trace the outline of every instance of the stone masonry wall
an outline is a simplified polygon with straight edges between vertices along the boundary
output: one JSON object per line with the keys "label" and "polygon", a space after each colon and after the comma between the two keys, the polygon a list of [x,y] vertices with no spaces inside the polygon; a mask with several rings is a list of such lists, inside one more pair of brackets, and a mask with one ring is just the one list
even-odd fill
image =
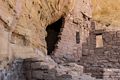
{"label": "stone masonry wall", "polygon": [[[88,72],[92,73],[92,75],[97,77],[99,78],[103,77],[103,73],[104,73],[103,69],[106,68],[112,68],[119,69],[120,67],[119,57],[120,53],[119,55],[120,51],[120,39],[119,35],[120,31],[118,29],[116,30],[111,30],[113,29],[106,30],[105,28],[101,29],[95,29],[95,26],[98,26],[96,25],[94,26],[93,24],[94,28],[94,31],[93,29],[90,33],[90,35],[87,39],[87,41],[88,42],[84,43],[83,44],[82,56],[80,60],[80,64],[84,66],[85,68],[85,70],[83,71],[90,73]],[[96,37],[97,35],[101,35],[102,36],[103,46],[99,47],[96,47]]]}
{"label": "stone masonry wall", "polygon": [[81,44],[87,40],[85,39],[89,36],[90,24],[91,15],[90,0],[76,0],[75,4],[76,4],[72,12],[68,15],[67,16],[65,19],[65,20],[64,24],[63,29],[60,36],[61,39],[59,41],[57,46],[59,47],[55,50],[54,54],[57,59],[58,63],[59,62],[58,58],[62,59],[61,60],[70,62],[72,61],[76,61],[80,59],[82,52],[81,54],[82,46]]}
{"label": "stone masonry wall", "polygon": [[113,69],[115,68],[107,69],[105,67],[104,71],[104,75],[103,76],[105,77],[102,77],[106,80],[108,79],[109,80],[119,80],[120,78],[120,69]]}

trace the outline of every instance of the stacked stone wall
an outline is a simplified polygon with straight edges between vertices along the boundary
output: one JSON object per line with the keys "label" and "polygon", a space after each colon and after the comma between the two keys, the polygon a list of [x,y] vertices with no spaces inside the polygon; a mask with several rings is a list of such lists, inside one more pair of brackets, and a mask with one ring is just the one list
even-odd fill
{"label": "stacked stone wall", "polygon": [[[87,42],[83,43],[82,46],[82,56],[80,60],[79,64],[83,65],[85,67],[84,71],[87,72],[93,73],[92,74],[92,76],[97,76],[95,77],[101,78],[103,77],[104,69],[105,68],[109,68],[107,69],[112,68],[119,69],[120,67],[120,62],[119,58],[120,60],[119,54],[120,56],[120,33],[119,35],[120,31],[119,30],[113,31],[114,30],[109,30],[109,31],[104,28],[102,29],[95,29],[94,27],[94,29],[90,31],[89,37],[87,38]],[[96,36],[100,35],[102,36],[102,40],[99,41],[99,43],[103,43],[103,46],[97,47],[96,44],[97,46],[96,41],[96,39],[97,41]]]}

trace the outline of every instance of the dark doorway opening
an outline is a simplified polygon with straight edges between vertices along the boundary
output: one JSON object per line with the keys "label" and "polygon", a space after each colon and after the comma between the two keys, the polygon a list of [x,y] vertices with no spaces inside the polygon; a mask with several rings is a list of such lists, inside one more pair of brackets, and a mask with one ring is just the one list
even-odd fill
{"label": "dark doorway opening", "polygon": [[46,29],[47,33],[47,37],[45,38],[47,43],[47,54],[49,55],[53,55],[54,50],[57,48],[57,44],[60,38],[60,36],[59,36],[61,32],[64,20],[64,18],[60,18],[59,20],[52,24],[48,26],[47,27]]}

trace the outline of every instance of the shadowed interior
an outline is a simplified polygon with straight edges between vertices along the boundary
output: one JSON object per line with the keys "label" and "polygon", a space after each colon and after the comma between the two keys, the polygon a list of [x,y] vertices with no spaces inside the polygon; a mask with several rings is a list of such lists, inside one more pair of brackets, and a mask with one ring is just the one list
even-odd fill
{"label": "shadowed interior", "polygon": [[48,55],[54,54],[53,53],[53,52],[57,46],[57,44],[60,38],[59,37],[61,30],[63,22],[63,18],[60,18],[59,20],[52,24],[48,26],[47,27],[46,29],[47,33],[47,37],[45,38],[47,43],[47,47]]}

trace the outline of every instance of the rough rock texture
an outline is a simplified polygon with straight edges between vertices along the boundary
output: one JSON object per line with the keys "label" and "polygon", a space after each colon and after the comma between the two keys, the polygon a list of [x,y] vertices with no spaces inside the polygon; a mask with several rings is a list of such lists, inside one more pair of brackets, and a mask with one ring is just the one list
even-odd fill
{"label": "rough rock texture", "polygon": [[93,77],[92,77],[90,76],[92,75],[83,73],[83,68],[84,70],[83,66],[78,65],[75,63],[68,63],[60,64],[56,64],[56,62],[52,61],[54,60],[49,57],[45,57],[47,58],[43,61],[39,61],[34,59],[25,60],[25,66],[24,64],[25,68],[23,68],[27,71],[25,71],[26,79],[29,80],[100,80]]}
{"label": "rough rock texture", "polygon": [[60,18],[64,16],[70,11],[71,11],[74,4],[74,0],[32,0],[31,1],[27,0],[0,0],[0,46],[0,67],[1,71],[0,73],[1,75],[0,80],[24,80],[26,79],[25,76],[23,69],[24,66],[22,65],[24,60],[19,62],[20,61],[16,62],[16,59],[20,59],[35,58],[38,60],[40,60],[44,61],[47,53],[47,49],[46,45],[45,38],[47,34],[45,30],[47,26],[48,25],[54,22]]}
{"label": "rough rock texture", "polygon": [[120,69],[116,69],[113,68],[109,69],[104,69],[104,79],[115,80],[119,80],[120,78]]}
{"label": "rough rock texture", "polygon": [[[31,0],[33,1],[25,0],[0,0],[0,18],[1,24],[0,22],[1,38],[3,39],[0,39],[1,44],[3,44],[1,51],[3,54],[7,54],[10,53],[11,50],[11,44],[14,44],[15,46],[16,47],[12,47],[13,51],[11,53],[13,53],[13,55],[15,58],[17,54],[18,55],[21,55],[17,53],[25,53],[28,51],[24,52],[19,52],[22,50],[18,50],[14,49],[17,48],[16,45],[19,46],[23,46],[21,47],[28,46],[34,48],[39,48],[39,50],[46,54],[46,49],[45,36],[47,35],[45,31],[45,29],[47,25],[52,23],[69,12],[72,8],[74,3],[74,0],[65,0],[67,1],[61,0]],[[19,57],[24,57],[25,59],[25,56],[24,54]],[[9,52],[4,52],[4,50],[9,50]],[[33,50],[31,48],[30,50],[31,54]],[[7,48],[8,46],[6,45],[9,45],[9,49]],[[5,42],[5,44],[2,43]],[[28,55],[26,56],[27,58],[28,56]],[[31,56],[32,57],[34,54]],[[2,54],[1,52],[0,54]],[[15,53],[16,55],[14,55]]]}
{"label": "rough rock texture", "polygon": [[3,70],[2,68],[0,71],[0,80],[26,80],[25,72],[24,67],[24,63],[23,65],[24,60],[19,59],[15,60],[9,67],[6,68],[8,69]]}
{"label": "rough rock texture", "polygon": [[[99,0],[93,0],[93,13],[94,19],[98,20],[98,24],[97,22],[96,25],[92,19],[91,0],[30,0],[0,0],[0,45],[1,43],[0,50],[0,80],[111,80],[119,80],[120,78],[119,76],[120,72],[119,70],[120,66],[119,54],[120,50],[120,27],[111,25],[110,23],[112,20],[112,24],[118,24],[116,17],[119,12],[119,8],[116,7],[117,5],[112,2],[114,1],[109,0],[109,3],[103,0],[97,1]],[[53,52],[52,58],[47,55],[47,48],[45,38],[47,36],[46,27],[62,17],[65,19],[62,30],[59,36],[61,38],[58,42],[57,46]],[[118,12],[113,16],[112,14],[117,10]],[[112,8],[107,6],[114,4]],[[103,78],[101,79],[95,79],[97,78]],[[75,63],[76,60],[78,64]],[[100,9],[99,11],[98,6]],[[105,21],[108,20],[109,22]],[[106,5],[103,4],[106,3]]]}
{"label": "rough rock texture", "polygon": [[6,63],[3,61],[12,61],[17,58],[21,58],[22,59],[38,57],[39,59],[44,58],[45,54],[47,54],[46,47],[45,37],[47,34],[45,30],[47,25],[48,25],[59,19],[60,17],[64,16],[72,9],[74,2],[74,0],[65,0],[67,1],[61,0],[31,0],[33,1],[25,0],[0,0],[0,39],[0,44],[3,46],[0,46],[0,53],[1,57],[0,60],[3,62],[1,66],[4,66]]}
{"label": "rough rock texture", "polygon": [[[40,61],[36,61],[36,62],[32,60],[28,60],[24,62],[26,62],[26,66],[25,70],[27,71],[29,71],[25,73],[27,73],[27,78],[29,80],[31,79],[32,80],[39,80],[37,79],[44,80],[79,80],[80,76],[83,72],[83,67],[78,65],[74,63],[65,64],[59,65],[54,62],[50,57],[46,57],[45,61],[41,62]],[[29,72],[30,72],[29,74],[28,72]]]}

